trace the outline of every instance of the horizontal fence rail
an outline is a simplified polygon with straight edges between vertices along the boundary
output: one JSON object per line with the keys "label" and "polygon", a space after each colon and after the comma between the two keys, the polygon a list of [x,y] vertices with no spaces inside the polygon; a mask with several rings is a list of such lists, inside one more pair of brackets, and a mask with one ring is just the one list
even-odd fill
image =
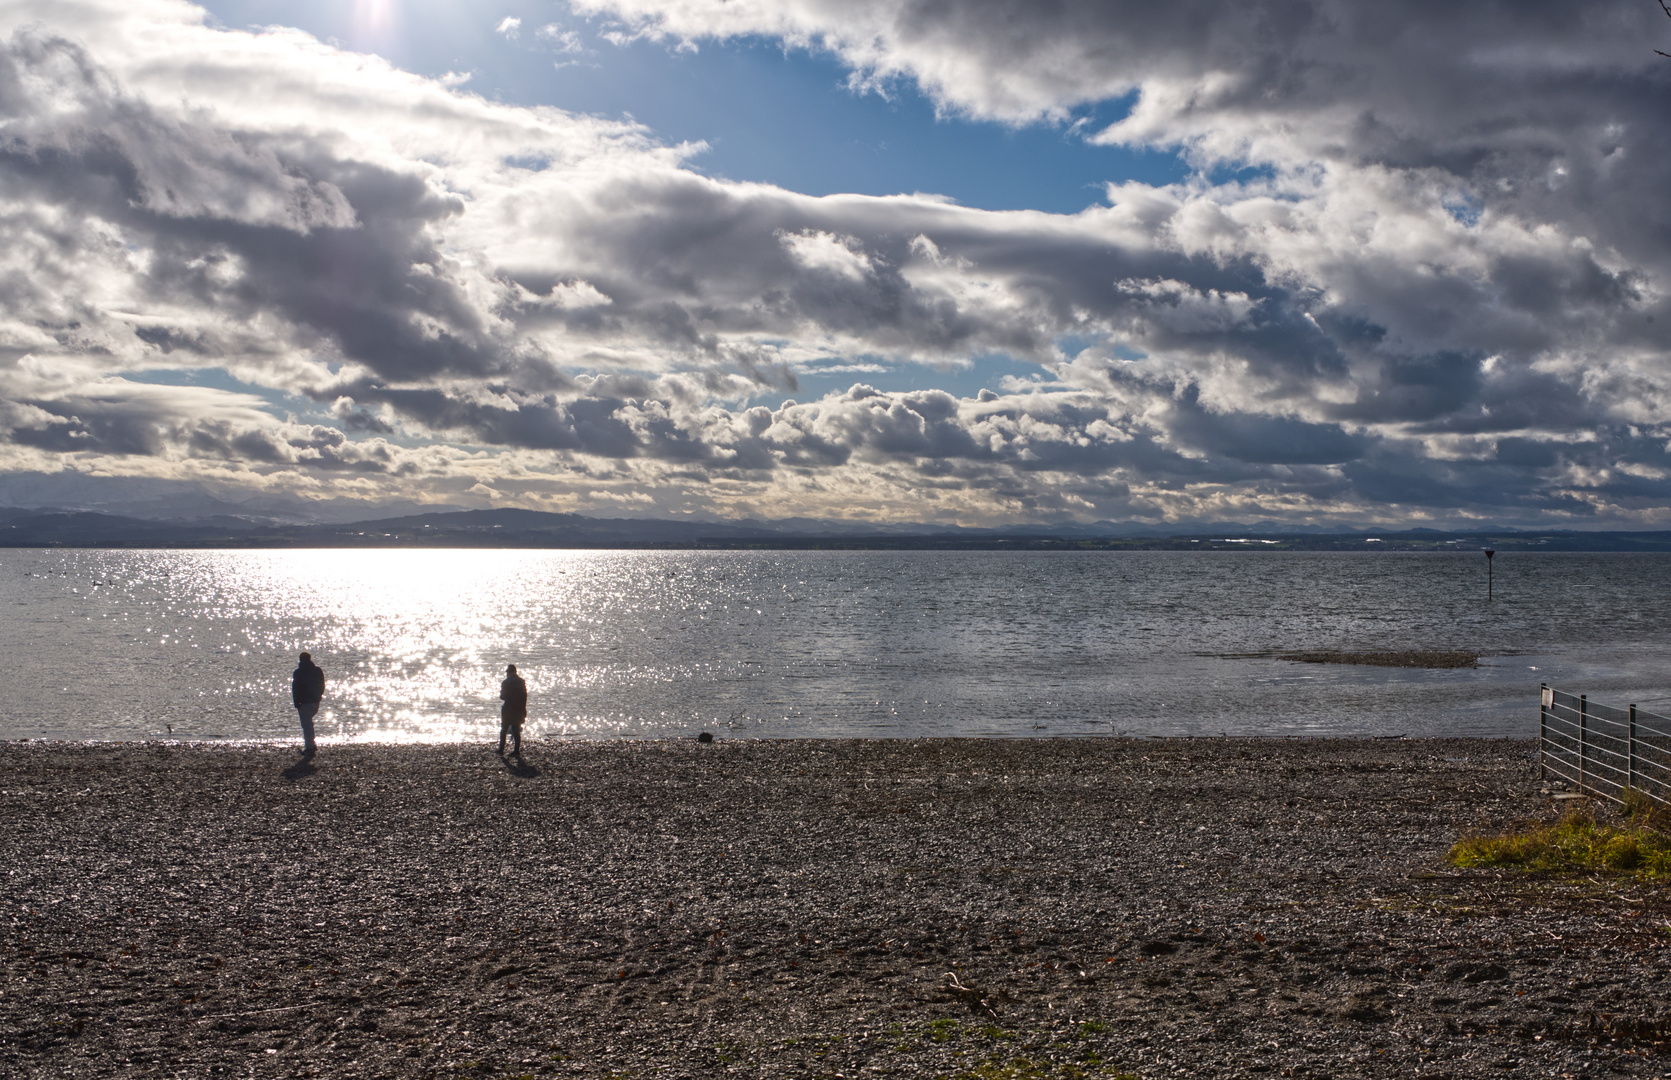
{"label": "horizontal fence rail", "polygon": [[1622,708],[1588,700],[1587,695],[1573,695],[1544,685],[1541,689],[1539,779],[1553,776],[1571,783],[1576,791],[1623,803],[1628,789],[1660,806],[1671,808],[1671,718],[1638,709],[1635,704]]}

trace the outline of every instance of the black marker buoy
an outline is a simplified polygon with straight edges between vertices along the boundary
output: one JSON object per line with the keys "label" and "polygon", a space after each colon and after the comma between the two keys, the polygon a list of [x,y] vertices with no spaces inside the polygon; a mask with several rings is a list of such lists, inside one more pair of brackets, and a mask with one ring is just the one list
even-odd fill
{"label": "black marker buoy", "polygon": [[1492,562],[1495,552],[1493,549],[1484,549],[1484,553],[1487,559],[1488,569],[1488,601],[1492,599]]}

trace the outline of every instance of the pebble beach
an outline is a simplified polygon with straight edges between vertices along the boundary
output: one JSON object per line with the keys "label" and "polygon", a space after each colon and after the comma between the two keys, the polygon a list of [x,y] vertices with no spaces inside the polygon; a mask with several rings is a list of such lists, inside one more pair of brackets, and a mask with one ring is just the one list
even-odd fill
{"label": "pebble beach", "polygon": [[1460,835],[1558,815],[1569,802],[1537,776],[1535,744],[1518,740],[1227,739],[530,742],[524,761],[499,759],[490,745],[325,745],[310,763],[283,746],[23,743],[0,746],[0,1075],[20,1077],[1170,1077],[1658,1076],[1671,1074],[1671,904],[1664,889],[1632,879],[1520,875],[1450,868],[1444,854]]}

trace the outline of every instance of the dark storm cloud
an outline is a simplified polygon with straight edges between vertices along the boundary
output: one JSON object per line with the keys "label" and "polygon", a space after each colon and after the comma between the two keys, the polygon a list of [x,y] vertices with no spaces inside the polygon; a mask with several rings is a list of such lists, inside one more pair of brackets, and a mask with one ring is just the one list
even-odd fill
{"label": "dark storm cloud", "polygon": [[1214,456],[1246,462],[1287,465],[1308,464],[1334,464],[1355,459],[1363,455],[1367,440],[1347,434],[1336,425],[1308,423],[1286,418],[1240,414],[1216,415],[1201,409],[1193,386],[1180,397],[1170,428],[1174,438]]}
{"label": "dark storm cloud", "polygon": [[152,456],[160,453],[166,443],[162,434],[140,417],[125,414],[112,416],[96,414],[84,419],[80,415],[60,416],[37,427],[13,429],[10,440],[20,445],[61,453],[97,452],[107,454]]}

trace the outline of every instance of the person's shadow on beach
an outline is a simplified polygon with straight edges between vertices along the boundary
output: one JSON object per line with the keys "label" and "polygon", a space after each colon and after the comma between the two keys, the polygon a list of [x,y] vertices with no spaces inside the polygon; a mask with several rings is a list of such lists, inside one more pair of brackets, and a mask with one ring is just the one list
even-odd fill
{"label": "person's shadow on beach", "polygon": [[540,770],[517,755],[502,756],[501,760],[505,768],[511,775],[521,779],[534,779],[543,775]]}
{"label": "person's shadow on beach", "polygon": [[281,777],[291,781],[298,781],[313,775],[318,771],[310,759],[306,758],[282,770]]}

